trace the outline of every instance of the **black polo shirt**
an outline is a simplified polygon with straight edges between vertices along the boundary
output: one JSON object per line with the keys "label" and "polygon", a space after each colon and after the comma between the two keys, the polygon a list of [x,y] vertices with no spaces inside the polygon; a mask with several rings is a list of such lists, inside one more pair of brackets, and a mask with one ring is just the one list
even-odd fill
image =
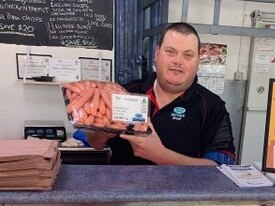
{"label": "black polo shirt", "polygon": [[[134,81],[125,86],[129,92],[134,93],[147,94],[150,101],[150,115],[152,123],[162,142],[165,147],[182,154],[192,157],[201,157],[208,152],[215,151],[222,152],[233,157],[235,149],[233,144],[232,129],[229,114],[226,110],[224,101],[217,95],[211,92],[197,83],[197,78],[193,83],[191,87],[182,95],[166,106],[160,109],[158,108],[153,90],[153,85],[156,77],[154,73],[151,78],[144,82],[142,80]],[[130,143],[122,138],[117,137],[112,139],[108,143],[112,150],[111,164],[154,164],[153,162],[134,156]]]}

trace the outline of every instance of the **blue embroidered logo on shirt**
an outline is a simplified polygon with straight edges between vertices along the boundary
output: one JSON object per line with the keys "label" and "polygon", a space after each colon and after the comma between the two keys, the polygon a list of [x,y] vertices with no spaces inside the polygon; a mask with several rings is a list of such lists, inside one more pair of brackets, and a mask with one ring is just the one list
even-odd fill
{"label": "blue embroidered logo on shirt", "polygon": [[173,112],[171,114],[172,119],[175,120],[180,120],[185,117],[185,115],[186,109],[182,107],[175,107],[173,110]]}

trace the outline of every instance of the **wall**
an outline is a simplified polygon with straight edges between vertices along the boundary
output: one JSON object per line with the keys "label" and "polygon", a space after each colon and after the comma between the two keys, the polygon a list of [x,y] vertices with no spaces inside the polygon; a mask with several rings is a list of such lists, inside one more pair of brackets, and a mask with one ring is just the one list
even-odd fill
{"label": "wall", "polygon": [[[214,35],[200,34],[201,40],[203,42],[226,44],[228,46],[227,65],[225,77],[228,80],[234,80],[234,73],[238,71],[243,73],[244,80],[249,80],[248,74],[251,69],[249,66],[249,55],[251,39],[250,37],[240,36]],[[239,155],[239,163],[262,162],[262,155],[264,136],[265,120],[266,110],[260,111],[248,112],[243,119],[243,130],[241,138],[240,147],[241,152]],[[220,25],[239,26],[251,26],[251,20],[250,15],[252,11],[256,9],[273,12],[275,11],[275,4],[243,1],[231,1],[221,0]],[[212,24],[213,20],[214,0],[206,0],[202,1],[194,0],[189,0],[189,8],[187,21],[193,23]],[[181,11],[182,0],[169,0],[169,22],[181,21]],[[253,96],[249,98],[253,98]]]}
{"label": "wall", "polygon": [[[61,91],[58,85],[37,85],[25,84],[17,79],[16,53],[26,53],[27,47],[22,45],[0,44],[0,49],[1,53],[0,58],[0,69],[1,73],[0,90],[1,97],[0,104],[0,139],[18,139],[23,137],[24,121],[27,120],[62,120],[65,122],[66,128],[70,133],[74,131],[67,119],[66,113]],[[39,47],[31,46],[31,53],[36,54],[49,54],[53,57],[62,58],[74,58],[78,59],[78,57],[98,57],[99,50],[78,48],[52,47]],[[103,51],[103,58],[113,59],[114,52],[105,50]]]}
{"label": "wall", "polygon": [[[248,65],[248,61],[250,45],[250,37],[240,36],[216,35],[200,34],[201,40],[203,42],[225,44],[228,46],[227,63],[227,69],[225,75],[226,79],[234,79],[234,72],[239,71],[243,72],[244,78],[245,80],[247,77]],[[240,26],[251,26],[250,16],[249,16],[253,9],[259,8],[263,7],[263,4],[256,4],[251,2],[237,1],[227,1],[223,0],[221,2],[220,21],[219,25]],[[197,1],[199,0],[190,0],[189,4],[189,8],[187,21],[191,23],[212,24],[213,20],[214,8],[214,0]],[[169,2],[169,22],[180,21],[181,17],[181,11],[180,7],[182,0],[174,0]],[[254,6],[249,6],[248,8],[248,4],[254,4]]]}

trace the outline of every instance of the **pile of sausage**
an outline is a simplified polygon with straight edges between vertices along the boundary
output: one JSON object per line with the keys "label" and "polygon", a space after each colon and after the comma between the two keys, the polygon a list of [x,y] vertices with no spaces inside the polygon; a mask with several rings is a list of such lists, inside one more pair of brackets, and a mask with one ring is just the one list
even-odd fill
{"label": "pile of sausage", "polygon": [[[73,126],[85,128],[90,129],[109,129],[117,131],[126,131],[129,125],[127,123],[119,121],[112,121],[112,94],[129,94],[123,87],[116,83],[112,82],[106,82],[91,80],[83,80],[83,81],[63,83],[61,85],[66,106],[66,111],[68,115],[69,119]],[[134,125],[134,130],[137,131],[146,132],[148,128],[147,123],[139,123]]]}

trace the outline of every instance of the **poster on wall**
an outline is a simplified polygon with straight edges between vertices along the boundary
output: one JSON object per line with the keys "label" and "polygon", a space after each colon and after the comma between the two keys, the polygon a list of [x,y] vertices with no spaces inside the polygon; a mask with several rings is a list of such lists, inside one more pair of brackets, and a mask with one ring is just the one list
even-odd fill
{"label": "poster on wall", "polygon": [[49,70],[49,64],[51,56],[51,55],[30,54],[28,56],[26,53],[17,53],[16,55],[17,69],[17,73],[18,79],[23,79],[24,77],[28,79],[33,79],[34,77],[41,76],[48,76]]}
{"label": "poster on wall", "polygon": [[268,98],[267,107],[266,118],[265,135],[264,146],[263,155],[263,159],[262,170],[264,171],[275,172],[275,79],[270,79],[269,84]]}
{"label": "poster on wall", "polygon": [[209,89],[211,91],[217,94],[222,94],[224,89],[225,73],[226,63],[227,49],[227,45],[217,44],[206,43],[202,43],[201,45],[200,52],[200,63],[198,72],[197,77],[198,75],[198,82],[202,85]]}
{"label": "poster on wall", "polygon": [[54,77],[56,82],[70,82],[77,81],[81,80],[81,70],[80,61],[77,59],[71,59],[57,58],[53,58],[50,60],[49,75]]}
{"label": "poster on wall", "polygon": [[252,72],[259,73],[268,73],[270,69],[270,65],[272,62],[272,56],[274,52],[274,49],[272,48],[256,48],[257,52],[255,56],[255,62],[254,71]]}
{"label": "poster on wall", "polygon": [[80,57],[81,65],[82,80],[94,80],[107,81],[111,81],[112,79],[112,60],[110,59],[90,58]]}

